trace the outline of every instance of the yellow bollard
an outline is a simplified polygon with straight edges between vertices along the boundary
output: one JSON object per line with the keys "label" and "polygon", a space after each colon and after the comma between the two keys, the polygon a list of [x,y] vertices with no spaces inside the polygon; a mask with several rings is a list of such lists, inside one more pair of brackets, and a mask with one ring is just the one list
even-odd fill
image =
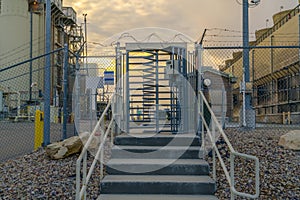
{"label": "yellow bollard", "polygon": [[36,150],[40,147],[42,146],[43,140],[43,136],[44,120],[44,113],[42,111],[38,110],[36,110],[35,117],[35,135],[34,146],[34,150]]}

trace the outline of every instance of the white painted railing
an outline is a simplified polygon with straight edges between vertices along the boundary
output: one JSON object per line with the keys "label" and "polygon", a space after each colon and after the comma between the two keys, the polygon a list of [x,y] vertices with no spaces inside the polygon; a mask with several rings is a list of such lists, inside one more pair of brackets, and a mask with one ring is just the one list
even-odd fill
{"label": "white painted railing", "polygon": [[[200,109],[200,116],[203,122],[202,131],[205,126],[207,131],[206,133],[209,137],[212,144],[213,168],[213,179],[216,180],[216,154],[218,158],[225,175],[230,187],[231,195],[231,200],[234,200],[235,196],[236,195],[249,198],[254,199],[259,197],[259,187],[260,183],[259,176],[259,161],[257,157],[241,153],[235,151],[228,138],[224,132],[221,126],[209,105],[203,93],[201,91],[199,92],[201,100],[203,106],[205,103],[211,115],[211,131],[209,128],[208,124],[206,123],[203,111],[205,109]],[[235,187],[235,157],[241,157],[248,160],[255,160],[255,194],[250,194],[242,192],[237,191]],[[218,130],[223,138],[229,149],[230,153],[230,173],[229,173],[223,160],[216,144],[216,129]],[[201,148],[205,149],[205,140],[204,131],[203,131],[202,138],[202,146]]]}
{"label": "white painted railing", "polygon": [[[105,115],[109,112],[109,108],[112,104],[112,100],[114,96],[113,96],[106,107],[101,116],[95,127],[84,146],[84,147],[79,157],[76,162],[76,200],[86,199],[86,192],[89,181],[95,168],[97,162],[100,161],[100,179],[104,178],[103,177],[104,169],[103,165],[104,155],[104,146],[107,139],[110,134],[111,143],[113,143],[114,137],[113,131],[111,131],[112,126],[114,121],[114,117],[112,117],[106,130],[105,130],[105,124],[102,130],[106,131],[101,132],[101,142],[99,146],[91,166],[87,174],[87,155],[88,149],[98,129],[100,128],[104,121]],[[82,181],[80,177],[81,173],[81,162],[82,164]]]}

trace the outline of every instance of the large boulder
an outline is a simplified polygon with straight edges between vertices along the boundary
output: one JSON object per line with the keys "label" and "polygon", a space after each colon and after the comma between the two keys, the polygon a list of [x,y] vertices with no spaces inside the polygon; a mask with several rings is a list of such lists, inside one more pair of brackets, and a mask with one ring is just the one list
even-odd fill
{"label": "large boulder", "polygon": [[294,130],[292,131],[291,131],[286,134],[281,136],[278,144],[281,146],[282,146],[287,149],[296,150],[300,150],[300,130]]}
{"label": "large boulder", "polygon": [[71,137],[63,141],[51,144],[46,147],[46,154],[52,159],[60,159],[65,158],[73,154],[81,152],[83,145],[82,141],[81,141],[80,137],[76,136],[72,137]]}

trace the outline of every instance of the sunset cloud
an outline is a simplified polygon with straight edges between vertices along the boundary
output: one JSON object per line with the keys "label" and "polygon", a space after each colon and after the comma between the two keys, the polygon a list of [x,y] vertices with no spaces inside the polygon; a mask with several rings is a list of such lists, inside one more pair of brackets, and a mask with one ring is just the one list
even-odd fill
{"label": "sunset cloud", "polygon": [[[235,0],[183,0],[131,0],[64,0],[64,5],[73,7],[77,12],[79,24],[83,21],[82,13],[87,13],[88,31],[89,41],[100,42],[117,33],[123,32],[134,28],[149,27],[162,27],[177,30],[188,35],[196,40],[200,37],[205,28],[225,28],[235,30],[242,30],[242,6],[238,4]],[[290,9],[295,7],[299,2],[295,0],[262,0],[260,5],[253,9],[249,9],[250,21],[250,31],[253,32],[258,29],[265,28],[266,19],[272,20],[272,15],[279,11],[282,5],[285,9]]]}

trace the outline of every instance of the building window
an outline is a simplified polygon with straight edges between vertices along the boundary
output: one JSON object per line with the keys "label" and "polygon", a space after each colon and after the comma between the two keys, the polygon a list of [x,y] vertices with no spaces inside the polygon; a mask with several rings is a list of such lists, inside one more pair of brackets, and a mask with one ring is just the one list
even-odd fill
{"label": "building window", "polygon": [[1,15],[2,5],[2,1],[0,0],[0,13]]}
{"label": "building window", "polygon": [[278,80],[278,101],[281,102],[287,102],[289,98],[288,95],[289,85],[289,81],[288,77],[285,77]]}
{"label": "building window", "polygon": [[268,85],[261,85],[257,87],[257,101],[258,105],[262,105],[267,104],[267,103],[270,99],[270,90],[268,89]]}

